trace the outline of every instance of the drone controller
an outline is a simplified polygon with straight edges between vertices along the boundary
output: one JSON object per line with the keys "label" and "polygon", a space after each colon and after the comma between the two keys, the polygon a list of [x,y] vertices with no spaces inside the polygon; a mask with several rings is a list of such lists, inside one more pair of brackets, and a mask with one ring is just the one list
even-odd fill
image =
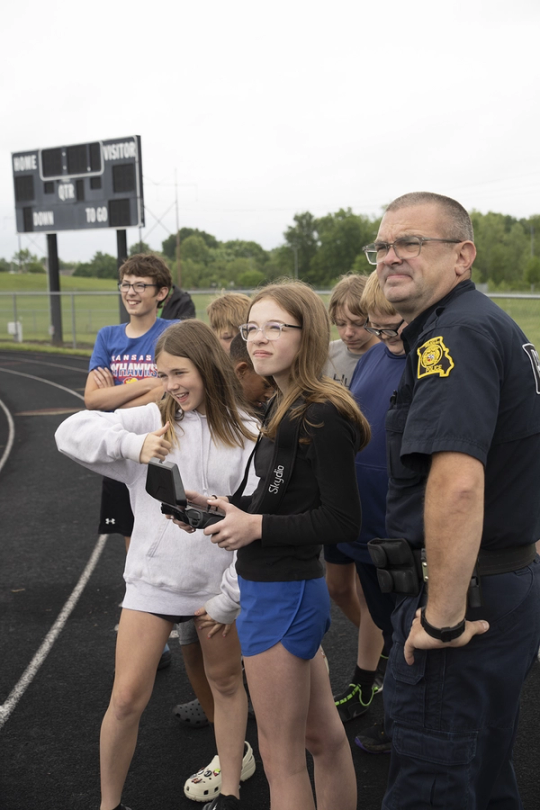
{"label": "drone controller", "polygon": [[163,514],[170,515],[196,529],[203,529],[207,526],[217,523],[225,517],[225,513],[214,507],[209,506],[201,507],[187,500],[179,469],[175,463],[163,462],[153,458],[149,460],[146,484],[146,491],[155,499],[161,501],[161,510]]}

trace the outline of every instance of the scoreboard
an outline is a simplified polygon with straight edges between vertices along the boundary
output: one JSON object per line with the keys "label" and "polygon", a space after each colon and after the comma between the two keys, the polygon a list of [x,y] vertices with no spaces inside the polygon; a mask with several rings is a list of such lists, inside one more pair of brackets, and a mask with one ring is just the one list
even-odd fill
{"label": "scoreboard", "polygon": [[54,233],[60,231],[86,229],[144,227],[144,208],[140,135],[127,137],[67,146],[12,153],[12,163],[15,195],[16,229],[19,233],[31,232]]}

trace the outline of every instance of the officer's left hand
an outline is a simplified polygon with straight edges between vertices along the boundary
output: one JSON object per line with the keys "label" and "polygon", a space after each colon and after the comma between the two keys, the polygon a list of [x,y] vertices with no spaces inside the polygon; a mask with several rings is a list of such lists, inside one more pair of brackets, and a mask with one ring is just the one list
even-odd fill
{"label": "officer's left hand", "polygon": [[250,514],[242,511],[224,499],[208,499],[208,504],[225,512],[226,518],[205,528],[204,533],[210,537],[212,542],[228,550],[236,550],[248,544],[261,537],[262,529],[262,515]]}
{"label": "officer's left hand", "polygon": [[404,656],[408,665],[414,664],[414,649],[442,649],[448,647],[461,647],[467,645],[473,636],[487,632],[489,629],[489,622],[482,620],[472,622],[466,621],[464,632],[457,638],[450,642],[446,643],[434,638],[427,634],[420,622],[421,609],[417,609],[409,635],[404,646]]}

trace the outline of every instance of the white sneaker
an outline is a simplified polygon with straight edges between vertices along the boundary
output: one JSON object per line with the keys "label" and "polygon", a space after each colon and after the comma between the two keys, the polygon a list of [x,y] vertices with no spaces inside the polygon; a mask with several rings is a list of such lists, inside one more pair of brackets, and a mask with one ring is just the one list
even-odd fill
{"label": "white sneaker", "polygon": [[[219,756],[217,754],[209,764],[188,778],[184,786],[184,793],[187,798],[197,802],[207,802],[219,794],[221,790],[222,780]],[[240,778],[241,782],[246,781],[254,774],[256,767],[255,759],[251,745],[246,741],[244,745],[244,753]]]}

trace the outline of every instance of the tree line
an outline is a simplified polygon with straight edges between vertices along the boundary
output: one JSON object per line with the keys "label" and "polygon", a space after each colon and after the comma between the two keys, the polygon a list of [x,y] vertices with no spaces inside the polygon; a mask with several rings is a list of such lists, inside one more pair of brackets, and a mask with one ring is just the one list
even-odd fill
{"label": "tree line", "polygon": [[[350,271],[368,274],[372,270],[361,249],[375,239],[382,218],[356,214],[349,207],[317,218],[309,212],[297,213],[283,235],[283,244],[268,251],[254,241],[236,240],[221,242],[214,236],[202,230],[186,227],[179,230],[181,285],[187,289],[229,288],[253,288],[282,276],[297,277],[320,289],[331,288],[341,275]],[[523,219],[492,212],[484,214],[473,210],[471,214],[478,253],[473,270],[473,281],[487,284],[490,291],[529,291],[540,285],[540,214]],[[90,262],[76,264],[73,276],[88,276],[100,278],[117,278],[116,257],[98,251]],[[12,259],[11,265],[32,272],[42,272],[43,262],[27,251],[19,251]],[[162,242],[162,254],[177,280],[176,235],[171,235]],[[130,255],[151,250],[147,244],[140,242],[130,248]],[[10,263],[0,258],[0,272],[10,269]],[[67,267],[69,263],[62,262],[61,267]]]}

